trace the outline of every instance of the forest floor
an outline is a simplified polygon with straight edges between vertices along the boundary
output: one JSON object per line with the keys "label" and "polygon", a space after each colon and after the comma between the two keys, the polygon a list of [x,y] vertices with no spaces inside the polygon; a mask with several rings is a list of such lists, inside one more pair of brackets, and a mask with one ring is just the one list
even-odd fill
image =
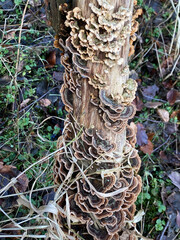
{"label": "forest floor", "polygon": [[[7,0],[0,0],[0,239],[45,239],[49,232],[51,221],[48,217],[48,212],[54,213],[56,210],[51,201],[54,197],[53,170],[54,154],[56,150],[56,143],[63,130],[63,125],[66,114],[59,91],[63,82],[62,78],[63,68],[60,63],[60,52],[53,47],[54,31],[48,26],[43,1]],[[137,224],[137,229],[144,237],[159,240],[173,240],[180,239],[180,152],[178,148],[178,129],[180,122],[180,111],[179,107],[180,97],[180,54],[180,20],[179,16],[180,0],[138,0],[138,7],[144,11],[138,19],[140,24],[135,45],[135,53],[130,59],[131,76],[138,82],[138,90],[134,103],[138,109],[134,121],[137,126],[137,147],[142,160],[140,173],[143,183],[142,191],[137,200],[137,212],[145,214]]]}

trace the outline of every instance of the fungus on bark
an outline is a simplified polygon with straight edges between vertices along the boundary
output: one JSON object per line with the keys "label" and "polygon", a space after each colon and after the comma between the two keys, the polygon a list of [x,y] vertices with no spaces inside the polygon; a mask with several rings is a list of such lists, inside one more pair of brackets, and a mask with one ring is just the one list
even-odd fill
{"label": "fungus on bark", "polygon": [[129,78],[128,55],[133,52],[132,42],[135,38],[134,34],[139,24],[135,20],[140,12],[133,13],[133,0],[94,0],[78,0],[73,2],[73,8],[68,9],[68,5],[63,3],[59,5],[61,23],[57,32],[54,45],[62,50],[61,62],[65,69],[64,78],[64,83],[61,89],[61,96],[68,112],[68,115],[63,135],[59,138],[57,145],[58,151],[55,158],[54,175],[55,182],[62,190],[57,202],[60,210],[56,219],[67,239],[124,240],[136,240],[135,227],[133,221],[135,210],[135,202],[141,190],[141,179],[138,175],[141,161],[138,152],[134,149],[136,140],[136,128],[132,121],[129,125],[129,120],[133,118],[136,110],[132,102],[135,97],[137,85],[133,79]]}

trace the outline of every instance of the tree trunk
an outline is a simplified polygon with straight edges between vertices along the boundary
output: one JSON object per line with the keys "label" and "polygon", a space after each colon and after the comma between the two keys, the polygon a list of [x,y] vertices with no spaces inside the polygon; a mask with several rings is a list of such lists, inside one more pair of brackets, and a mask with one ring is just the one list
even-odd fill
{"label": "tree trunk", "polygon": [[[128,124],[129,119],[132,119],[135,113],[135,108],[132,102],[135,96],[136,82],[129,77],[128,57],[130,46],[134,38],[134,34],[137,24],[132,16],[133,10],[133,0],[74,0],[70,10],[62,0],[58,14],[57,24],[54,20],[56,15],[50,14],[52,24],[57,33],[55,45],[63,51],[61,62],[65,66],[64,83],[61,89],[61,95],[69,115],[65,123],[64,134],[59,139],[57,146],[59,150],[56,156],[54,171],[55,183],[60,186],[56,194],[57,203],[59,207],[58,217],[53,218],[58,221],[58,225],[66,238],[71,239],[125,240],[136,239],[135,228],[133,221],[135,210],[134,203],[141,189],[141,180],[137,173],[140,167],[140,159],[137,152],[134,148],[136,139],[136,129],[134,123]],[[55,6],[55,0],[51,0],[49,11]]]}

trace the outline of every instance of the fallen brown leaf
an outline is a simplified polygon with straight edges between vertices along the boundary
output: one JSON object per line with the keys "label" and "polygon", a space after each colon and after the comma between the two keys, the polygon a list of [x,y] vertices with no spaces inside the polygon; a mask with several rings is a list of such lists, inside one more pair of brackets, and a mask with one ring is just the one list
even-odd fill
{"label": "fallen brown leaf", "polygon": [[25,64],[24,61],[19,61],[19,63],[17,67],[17,71],[18,73],[22,71],[24,67]]}
{"label": "fallen brown leaf", "polygon": [[171,114],[170,118],[173,118],[177,117],[178,120],[180,120],[180,109],[176,111],[175,111]]}
{"label": "fallen brown leaf", "polygon": [[148,138],[151,142],[155,134],[154,132],[151,132],[147,134],[148,136]]}
{"label": "fallen brown leaf", "polygon": [[162,83],[165,88],[170,89],[173,87],[173,83],[172,79],[168,80],[167,80]]}
{"label": "fallen brown leaf", "polygon": [[167,99],[170,105],[172,105],[178,100],[180,100],[180,92],[176,91],[178,90],[172,89],[167,93]]}
{"label": "fallen brown leaf", "polygon": [[163,164],[168,164],[179,167],[180,165],[180,154],[178,153],[179,154],[173,153],[175,154],[171,153],[165,153],[164,151],[160,151],[159,155],[161,160],[162,160],[162,164],[165,163]]}
{"label": "fallen brown leaf", "polygon": [[180,189],[180,173],[178,172],[174,172],[176,171],[172,172],[167,176],[171,179],[171,180],[174,185]]}
{"label": "fallen brown leaf", "polygon": [[161,159],[161,160],[166,161],[168,160],[168,158],[164,151],[160,151],[159,155]]}
{"label": "fallen brown leaf", "polygon": [[[9,165],[3,165],[2,161],[1,163],[0,161],[0,174],[1,178],[3,176],[5,176],[7,180],[8,178],[9,180],[16,177],[21,173],[15,166]],[[25,174],[22,174],[19,178],[18,176],[17,183],[15,185],[19,192],[24,192],[26,189],[28,185],[28,180]]]}
{"label": "fallen brown leaf", "polygon": [[[3,165],[3,162],[0,162],[0,189],[3,189],[8,184],[9,184],[12,178],[16,178],[21,172],[15,167],[11,165]],[[13,194],[15,193],[14,186],[20,192],[25,192],[28,186],[29,181],[28,180],[25,174],[22,174],[21,176],[17,178],[17,182],[13,186],[8,189],[5,190],[4,195],[4,196],[8,195]],[[4,207],[2,208],[7,208],[14,204],[16,201],[16,197],[10,197],[3,199],[2,197],[0,200],[0,206]]]}
{"label": "fallen brown leaf", "polygon": [[152,143],[149,139],[147,144],[140,147],[140,149],[143,153],[147,154],[147,152],[150,156],[152,154],[154,147],[153,143]]}
{"label": "fallen brown leaf", "polygon": [[173,65],[173,63],[174,61],[172,56],[168,56],[170,57],[163,57],[165,58],[161,64],[162,75],[165,76],[169,70]]}
{"label": "fallen brown leaf", "polygon": [[160,102],[148,102],[144,104],[145,107],[150,108],[156,109],[158,107],[162,105],[162,103]]}
{"label": "fallen brown leaf", "polygon": [[133,102],[133,103],[136,107],[137,112],[138,111],[141,111],[143,107],[144,104],[143,103],[141,99],[137,96],[136,97]]}
{"label": "fallen brown leaf", "polygon": [[42,99],[39,101],[41,106],[44,107],[49,107],[47,106],[51,105],[51,101],[48,99]]}
{"label": "fallen brown leaf", "polygon": [[166,134],[170,135],[178,131],[178,124],[167,122],[169,123],[165,123],[165,127],[164,132],[165,130]]}
{"label": "fallen brown leaf", "polygon": [[27,100],[23,100],[23,101],[20,105],[20,109],[22,109],[28,105],[26,104],[30,103],[28,102],[32,100],[29,98],[25,99]]}
{"label": "fallen brown leaf", "polygon": [[163,109],[157,109],[157,112],[161,119],[165,122],[169,122],[169,112],[167,110]]}
{"label": "fallen brown leaf", "polygon": [[143,88],[142,92],[145,100],[149,101],[153,99],[155,97],[156,93],[159,89],[155,84],[151,86],[146,87],[148,88]]}
{"label": "fallen brown leaf", "polygon": [[53,68],[55,66],[56,62],[56,51],[54,50],[50,52],[49,52],[46,58],[46,62],[47,61],[45,65],[46,68]]}
{"label": "fallen brown leaf", "polygon": [[137,140],[137,144],[140,146],[145,145],[148,143],[148,137],[146,133],[146,131],[143,125],[144,124],[138,123],[136,124],[137,128],[137,132],[136,136]]}
{"label": "fallen brown leaf", "polygon": [[13,31],[7,31],[9,32],[5,34],[4,37],[5,39],[9,40],[14,39],[15,35],[15,30],[11,30]]}
{"label": "fallen brown leaf", "polygon": [[44,205],[46,205],[50,202],[48,201],[53,201],[55,196],[55,193],[53,189],[52,191],[48,192],[45,196],[44,194],[43,201]]}
{"label": "fallen brown leaf", "polygon": [[3,75],[5,76],[0,77],[0,86],[3,87],[1,86],[6,85],[10,83],[11,82],[11,78],[7,75]]}
{"label": "fallen brown leaf", "polygon": [[136,81],[138,84],[139,87],[142,83],[142,79],[138,79],[140,78],[136,79]]}
{"label": "fallen brown leaf", "polygon": [[63,76],[64,72],[62,71],[58,72],[54,71],[53,74],[53,80],[58,81],[58,82],[63,81]]}

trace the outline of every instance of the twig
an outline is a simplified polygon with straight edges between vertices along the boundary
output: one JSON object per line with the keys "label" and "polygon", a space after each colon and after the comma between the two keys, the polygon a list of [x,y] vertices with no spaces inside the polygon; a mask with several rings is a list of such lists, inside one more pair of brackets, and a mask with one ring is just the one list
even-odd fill
{"label": "twig", "polygon": [[154,149],[152,153],[156,152],[156,151],[168,142],[170,138],[170,135],[167,140],[162,144],[155,149]]}
{"label": "twig", "polygon": [[[27,230],[31,230],[36,229],[34,230],[39,229],[46,229],[50,226],[48,225],[44,225],[40,226],[36,226],[24,227],[25,232]],[[21,229],[17,227],[11,228],[2,228],[4,227],[0,228],[1,231],[15,231]]]}
{"label": "twig", "polygon": [[[175,37],[177,25],[179,25],[180,23],[179,13],[180,5],[180,1],[178,1],[178,4],[176,8],[173,1],[174,0],[170,0],[173,7],[174,11],[176,15],[176,19],[174,29],[173,35],[169,51],[169,55],[171,53]],[[177,47],[179,44],[177,40],[177,42]],[[178,51],[179,53],[179,48]],[[179,39],[179,36],[178,37]]]}
{"label": "twig", "polygon": [[0,235],[1,238],[14,238],[25,237],[37,239],[41,239],[44,238],[44,239],[48,237],[45,235],[33,235],[25,234],[27,235],[22,234],[24,235]]}
{"label": "twig", "polygon": [[170,74],[167,75],[164,80],[168,79],[171,75],[172,76],[173,73],[176,67],[176,65],[177,65],[180,58],[180,55],[179,55],[176,60],[170,73]]}
{"label": "twig", "polygon": [[17,78],[17,75],[19,63],[20,51],[20,46],[22,33],[22,29],[24,21],[24,19],[27,8],[29,1],[30,0],[27,0],[23,13],[21,21],[20,29],[19,33],[18,44],[17,54],[16,65],[16,71],[14,79],[15,86],[17,86],[17,80],[16,82]]}
{"label": "twig", "polygon": [[166,101],[161,99],[158,99],[147,95],[143,93],[142,89],[141,91],[142,95],[147,98],[158,101],[165,103],[166,103]]}
{"label": "twig", "polygon": [[158,62],[160,73],[160,77],[162,78],[163,77],[162,70],[161,66],[158,52],[157,48],[157,44],[155,42],[155,46],[156,54]]}
{"label": "twig", "polygon": [[170,215],[168,220],[163,231],[159,240],[163,240],[164,236],[165,233],[168,227],[172,217],[172,215]]}
{"label": "twig", "polygon": [[176,235],[172,240],[176,240],[176,238],[180,233],[180,231],[178,231],[178,233]]}

